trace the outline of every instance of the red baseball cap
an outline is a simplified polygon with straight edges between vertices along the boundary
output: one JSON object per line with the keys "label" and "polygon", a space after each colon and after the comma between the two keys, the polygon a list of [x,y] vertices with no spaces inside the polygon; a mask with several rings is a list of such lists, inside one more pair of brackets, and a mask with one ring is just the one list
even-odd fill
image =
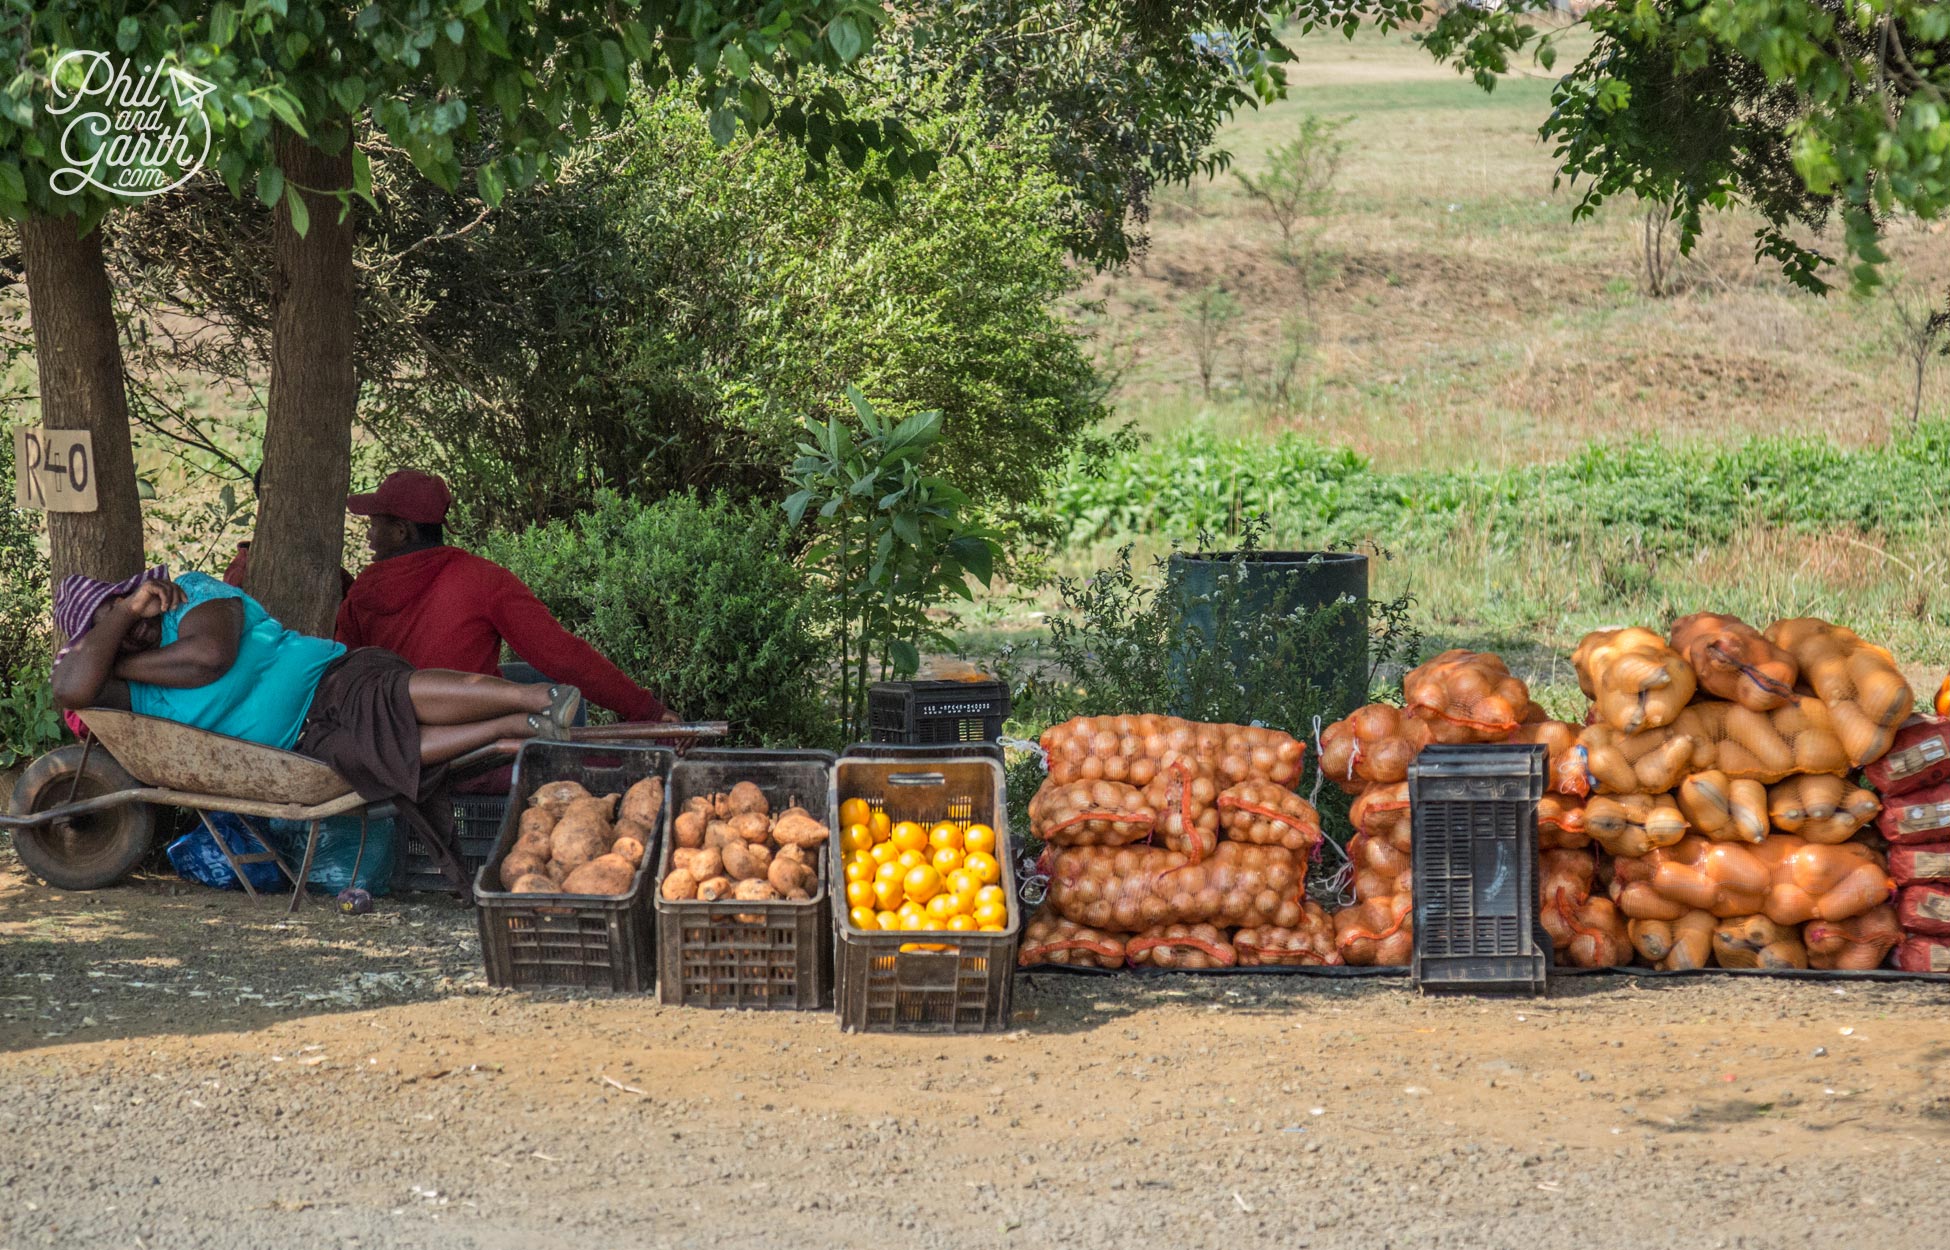
{"label": "red baseball cap", "polygon": [[387,515],[418,524],[443,524],[452,501],[450,490],[441,477],[414,470],[400,470],[389,475],[374,492],[347,496],[347,508],[352,514],[360,516]]}

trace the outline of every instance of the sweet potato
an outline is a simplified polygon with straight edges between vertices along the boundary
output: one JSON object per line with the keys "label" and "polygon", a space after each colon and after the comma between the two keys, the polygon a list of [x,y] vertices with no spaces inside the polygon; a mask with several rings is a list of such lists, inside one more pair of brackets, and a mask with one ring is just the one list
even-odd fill
{"label": "sweet potato", "polygon": [[644,844],[635,838],[624,836],[617,839],[612,845],[609,853],[619,857],[634,865],[640,864],[645,852]]}
{"label": "sweet potato", "polygon": [[742,880],[737,882],[733,888],[733,897],[739,901],[768,901],[780,898],[780,892],[770,882],[763,880]]}
{"label": "sweet potato", "polygon": [[701,901],[717,901],[731,893],[734,884],[728,877],[716,876],[698,881],[696,896]]}
{"label": "sweet potato", "polygon": [[605,854],[574,870],[561,884],[564,893],[598,896],[619,896],[629,892],[636,870],[635,866],[615,855]]}
{"label": "sweet potato", "polygon": [[823,844],[830,833],[825,823],[816,819],[802,807],[795,806],[781,814],[771,831],[772,839],[782,847],[795,847],[807,849]]}
{"label": "sweet potato", "polygon": [[755,844],[734,840],[727,843],[721,850],[725,868],[729,875],[741,881],[765,878],[769,869],[772,857],[770,850],[762,844]]}
{"label": "sweet potato", "polygon": [[592,807],[572,807],[557,824],[551,836],[551,862],[565,865],[565,871],[571,871],[607,852],[610,842],[609,826]]}
{"label": "sweet potato", "polygon": [[763,792],[754,782],[742,781],[733,786],[724,797],[723,810],[729,816],[752,814],[770,817],[770,805]]}
{"label": "sweet potato", "polygon": [[653,827],[643,825],[626,817],[619,817],[611,827],[611,843],[624,838],[629,838],[644,846],[651,844],[654,840]]}
{"label": "sweet potato", "polygon": [[728,843],[741,840],[734,834],[728,821],[713,818],[707,823],[702,846],[720,849]]}
{"label": "sweet potato", "polygon": [[514,893],[554,893],[559,891],[558,883],[546,874],[531,873],[516,879],[509,888]]}
{"label": "sweet potato", "polygon": [[522,812],[518,827],[518,836],[524,838],[535,836],[546,837],[552,830],[559,814],[556,810],[545,807],[532,807]]}
{"label": "sweet potato", "polygon": [[691,848],[702,847],[705,843],[705,836],[708,819],[704,814],[693,810],[686,810],[675,818],[673,825],[673,831],[677,846]]}
{"label": "sweet potato", "polygon": [[698,890],[698,881],[687,869],[675,868],[666,876],[660,888],[661,895],[664,899],[674,901],[689,900],[696,897]]}
{"label": "sweet potato", "polygon": [[686,801],[683,808],[683,813],[694,813],[708,820],[715,818],[714,804],[709,796],[694,796]]}
{"label": "sweet potato", "polygon": [[700,848],[691,852],[687,867],[700,882],[725,875],[721,852],[715,848]]}
{"label": "sweet potato", "polygon": [[587,789],[577,782],[569,780],[547,782],[537,788],[529,798],[529,805],[547,810],[551,816],[560,816],[570,802],[591,797]]}
{"label": "sweet potato", "polygon": [[573,800],[565,806],[561,816],[565,819],[573,815],[582,814],[593,817],[598,820],[606,827],[612,823],[621,796],[614,793],[605,796],[584,798]]}
{"label": "sweet potato", "polygon": [[500,870],[500,879],[504,889],[513,889],[516,882],[523,877],[543,873],[546,866],[546,860],[541,856],[524,852],[518,847],[503,860]]}
{"label": "sweet potato", "polygon": [[728,823],[733,836],[748,843],[764,843],[769,835],[771,822],[765,814],[752,812],[747,812],[733,815]]}
{"label": "sweet potato", "polygon": [[650,777],[635,783],[624,794],[620,810],[621,817],[649,828],[655,828],[662,812],[664,799],[664,788],[662,778]]}
{"label": "sweet potato", "polygon": [[782,895],[789,895],[793,890],[810,891],[816,883],[817,874],[813,866],[805,861],[800,848],[795,845],[786,845],[774,856],[768,869],[767,880]]}

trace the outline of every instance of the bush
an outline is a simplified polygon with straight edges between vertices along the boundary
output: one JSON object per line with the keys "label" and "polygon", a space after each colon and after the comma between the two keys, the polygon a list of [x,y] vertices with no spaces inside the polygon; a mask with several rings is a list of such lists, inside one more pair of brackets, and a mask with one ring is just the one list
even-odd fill
{"label": "bush", "polygon": [[[49,681],[53,644],[48,563],[39,546],[39,526],[33,514],[7,506],[0,507],[0,769],[39,754],[60,743],[63,730],[53,703]],[[0,480],[12,482],[12,439],[0,440]]]}
{"label": "bush", "polygon": [[574,521],[551,523],[481,543],[482,552],[521,576],[567,627],[588,641],[686,718],[729,720],[733,742],[757,745],[836,746],[837,732],[823,668],[825,605],[791,560],[784,520],[777,508],[677,495],[644,505],[605,491]]}

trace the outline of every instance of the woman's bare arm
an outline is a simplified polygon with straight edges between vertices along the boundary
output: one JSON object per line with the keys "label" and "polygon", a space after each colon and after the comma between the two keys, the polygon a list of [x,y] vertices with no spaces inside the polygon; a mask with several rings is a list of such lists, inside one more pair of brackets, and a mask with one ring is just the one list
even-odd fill
{"label": "woman's bare arm", "polygon": [[113,668],[113,676],[122,680],[172,688],[188,688],[204,686],[221,678],[235,663],[241,636],[243,617],[242,603],[233,597],[205,602],[185,613],[178,625],[178,640],[170,645],[120,656]]}

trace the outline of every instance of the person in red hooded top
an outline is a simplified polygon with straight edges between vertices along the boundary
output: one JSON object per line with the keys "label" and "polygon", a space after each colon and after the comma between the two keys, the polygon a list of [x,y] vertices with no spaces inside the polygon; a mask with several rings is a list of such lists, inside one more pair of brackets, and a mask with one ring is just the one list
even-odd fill
{"label": "person in red hooded top", "polygon": [[347,497],[349,512],[369,519],[369,545],[374,561],[352,581],[336,617],[335,637],[348,647],[376,646],[395,652],[415,666],[498,675],[502,642],[551,681],[578,687],[587,701],[632,721],[671,721],[677,719],[656,696],[638,685],[595,649],[566,630],[517,575],[491,561],[445,544],[444,523],[453,497],[441,477],[403,469],[388,476],[376,491]]}

